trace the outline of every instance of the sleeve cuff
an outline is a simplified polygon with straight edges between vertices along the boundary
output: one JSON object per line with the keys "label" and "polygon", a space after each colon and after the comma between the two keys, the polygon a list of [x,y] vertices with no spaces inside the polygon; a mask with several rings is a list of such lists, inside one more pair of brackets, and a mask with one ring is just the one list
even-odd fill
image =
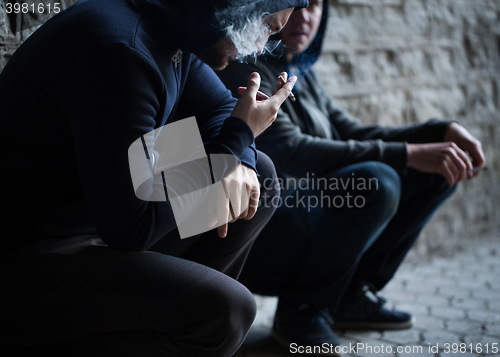
{"label": "sleeve cuff", "polygon": [[209,152],[222,152],[232,154],[239,158],[241,157],[246,149],[255,143],[253,133],[249,126],[241,120],[235,117],[230,117],[224,121],[224,122],[217,137],[205,146]]}
{"label": "sleeve cuff", "polygon": [[458,123],[458,121],[454,120],[443,120],[434,118],[429,121],[429,124],[433,126],[435,129],[434,131],[436,136],[435,138],[435,142],[443,142],[444,140],[445,133],[449,125],[454,122]]}
{"label": "sleeve cuff", "polygon": [[255,145],[251,145],[250,147],[245,150],[240,158],[241,162],[247,166],[251,168],[257,173],[256,165],[258,158],[257,150],[256,149]]}
{"label": "sleeve cuff", "polygon": [[401,173],[406,173],[407,167],[407,142],[385,142],[383,152],[383,159],[382,161],[392,167],[397,171]]}

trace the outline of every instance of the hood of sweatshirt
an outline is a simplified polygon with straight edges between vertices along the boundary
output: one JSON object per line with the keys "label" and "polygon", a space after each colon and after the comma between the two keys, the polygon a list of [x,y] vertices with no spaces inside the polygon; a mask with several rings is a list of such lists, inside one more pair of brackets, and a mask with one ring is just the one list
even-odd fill
{"label": "hood of sweatshirt", "polygon": [[156,30],[159,40],[191,53],[198,53],[206,50],[227,36],[226,28],[232,25],[233,29],[240,29],[247,23],[287,8],[300,8],[308,6],[308,0],[129,0],[134,2],[142,13]]}
{"label": "hood of sweatshirt", "polygon": [[310,68],[318,59],[320,55],[323,42],[326,30],[329,13],[329,8],[328,1],[324,0],[323,3],[322,17],[318,31],[313,41],[309,47],[301,54],[294,57],[292,61],[291,65],[296,67],[302,72],[306,73]]}

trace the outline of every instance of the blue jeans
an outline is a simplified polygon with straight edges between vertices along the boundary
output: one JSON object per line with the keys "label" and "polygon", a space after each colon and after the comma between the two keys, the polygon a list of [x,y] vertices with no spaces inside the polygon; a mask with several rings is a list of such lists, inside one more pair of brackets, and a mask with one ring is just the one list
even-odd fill
{"label": "blue jeans", "polygon": [[303,178],[301,187],[284,187],[276,213],[255,242],[239,280],[255,293],[275,296],[299,303],[306,302],[314,306],[336,308],[343,298],[350,299],[365,285],[369,285],[376,291],[382,289],[392,277],[428,220],[455,188],[449,187],[442,176],[435,174],[425,174],[411,169],[404,175],[400,175],[388,165],[378,162],[364,162],[345,167],[320,178],[309,176],[307,183]]}

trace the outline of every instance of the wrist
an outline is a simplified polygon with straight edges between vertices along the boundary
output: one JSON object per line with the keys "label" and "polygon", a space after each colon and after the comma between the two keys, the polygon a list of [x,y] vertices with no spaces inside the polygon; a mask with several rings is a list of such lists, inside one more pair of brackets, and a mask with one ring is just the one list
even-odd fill
{"label": "wrist", "polygon": [[443,140],[443,142],[455,142],[455,136],[456,131],[460,128],[460,125],[456,122],[452,122],[448,124],[444,133]]}
{"label": "wrist", "polygon": [[407,167],[412,168],[414,168],[415,162],[415,152],[417,151],[418,145],[419,144],[412,144],[408,143],[407,146]]}

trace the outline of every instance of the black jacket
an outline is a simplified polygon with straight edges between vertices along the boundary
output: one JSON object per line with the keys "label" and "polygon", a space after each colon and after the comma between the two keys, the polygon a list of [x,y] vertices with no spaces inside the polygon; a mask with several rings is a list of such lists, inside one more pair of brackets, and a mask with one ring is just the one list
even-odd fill
{"label": "black jacket", "polygon": [[[256,7],[251,0],[237,0],[237,4],[247,4],[243,11],[233,13],[234,0],[202,0],[180,1],[154,0],[82,0],[48,21],[24,42],[9,61],[0,75],[0,107],[2,111],[0,126],[3,138],[0,142],[0,195],[2,204],[0,248],[24,245],[45,238],[60,238],[81,234],[99,234],[108,245],[123,249],[146,249],[176,227],[170,204],[166,202],[148,202],[137,199],[132,185],[128,159],[128,149],[132,142],[154,129],[176,120],[196,116],[206,151],[234,154],[249,166],[255,167],[256,153],[250,128],[238,118],[229,118],[236,102],[211,69],[191,54],[205,50],[225,36],[225,27],[232,23],[237,27],[241,18],[253,12],[264,13],[307,4],[306,0],[263,0]],[[176,66],[171,57],[179,49],[183,50],[182,61]]]}

